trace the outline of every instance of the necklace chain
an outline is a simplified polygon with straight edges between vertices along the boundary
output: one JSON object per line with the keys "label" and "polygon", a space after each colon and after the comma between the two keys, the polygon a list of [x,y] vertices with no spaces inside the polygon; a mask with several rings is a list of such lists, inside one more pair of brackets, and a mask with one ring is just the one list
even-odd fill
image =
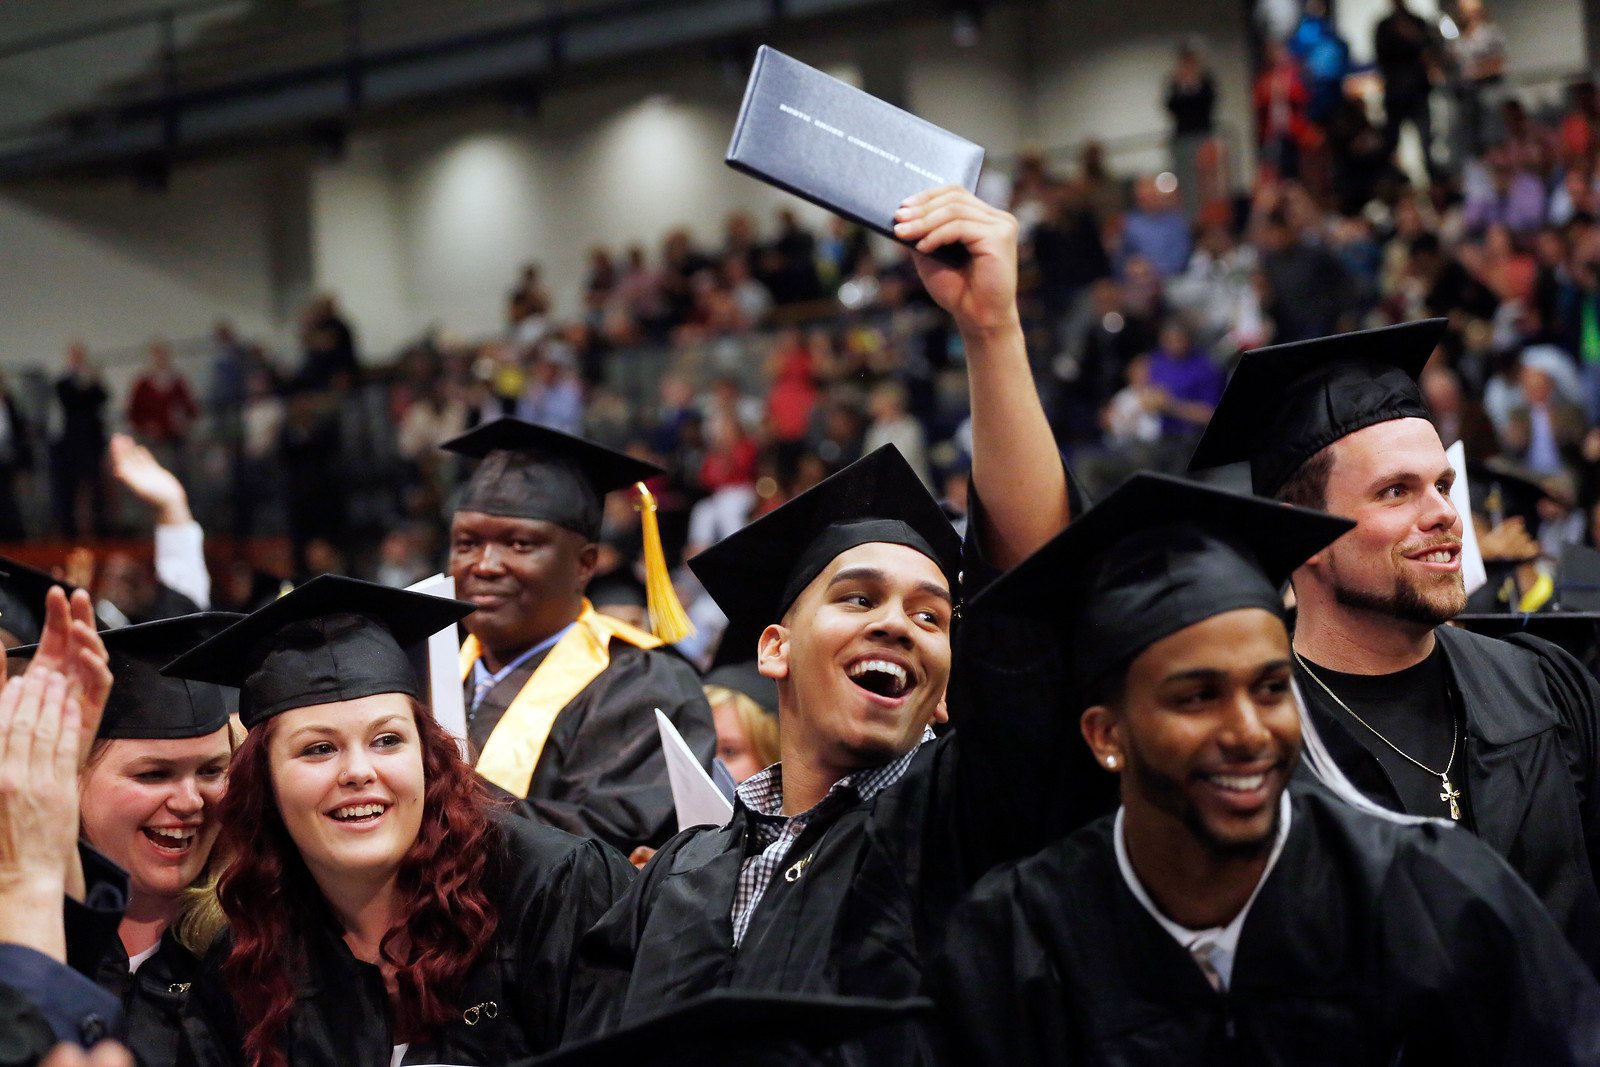
{"label": "necklace chain", "polygon": [[1434,770],[1403,750],[1360,716],[1317,675],[1297,650],[1292,650],[1295,660],[1310,678],[1351,717],[1396,753],[1425,772],[1441,779],[1444,787],[1439,799],[1448,803],[1452,819],[1459,820],[1461,816],[1458,802],[1460,794],[1452,785],[1448,777],[1459,745],[1459,732],[1452,720],[1452,746],[1446,768],[1442,771]]}

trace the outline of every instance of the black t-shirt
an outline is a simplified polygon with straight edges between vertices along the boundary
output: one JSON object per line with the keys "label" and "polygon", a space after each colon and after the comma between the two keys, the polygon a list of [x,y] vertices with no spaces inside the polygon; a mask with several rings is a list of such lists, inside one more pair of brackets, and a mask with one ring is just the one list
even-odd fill
{"label": "black t-shirt", "polygon": [[[1442,648],[1436,644],[1432,653],[1420,663],[1400,671],[1381,675],[1346,674],[1305,661],[1313,677],[1300,679],[1303,697],[1318,709],[1339,721],[1379,762],[1395,788],[1407,814],[1449,818],[1449,804],[1440,798],[1443,787],[1439,773],[1429,773],[1399,754],[1373,732],[1379,732],[1402,751],[1437,772],[1449,768],[1450,785],[1463,793],[1458,802],[1465,808],[1465,756],[1458,743],[1458,715],[1451,692]],[[1331,698],[1318,679],[1363,720],[1363,724]],[[1457,747],[1451,764],[1452,745]]]}

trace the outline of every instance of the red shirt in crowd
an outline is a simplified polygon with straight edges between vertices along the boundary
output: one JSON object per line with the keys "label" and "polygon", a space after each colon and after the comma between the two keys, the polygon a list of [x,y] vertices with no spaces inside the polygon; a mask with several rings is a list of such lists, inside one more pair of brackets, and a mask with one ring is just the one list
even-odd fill
{"label": "red shirt in crowd", "polygon": [[142,376],[134,386],[128,409],[128,420],[135,433],[148,441],[172,441],[184,438],[190,423],[199,415],[199,409],[183,378],[176,374]]}

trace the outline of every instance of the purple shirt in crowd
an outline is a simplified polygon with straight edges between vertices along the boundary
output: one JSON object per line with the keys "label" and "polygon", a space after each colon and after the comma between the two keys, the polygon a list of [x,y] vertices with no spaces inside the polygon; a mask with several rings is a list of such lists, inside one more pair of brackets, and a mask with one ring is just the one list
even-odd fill
{"label": "purple shirt in crowd", "polygon": [[[1175,355],[1158,348],[1150,357],[1149,376],[1151,386],[1160,388],[1176,400],[1205,403],[1214,406],[1220,399],[1225,383],[1223,370],[1198,349],[1191,348],[1186,354]],[[1200,426],[1169,416],[1163,416],[1161,432],[1165,439],[1199,432]]]}

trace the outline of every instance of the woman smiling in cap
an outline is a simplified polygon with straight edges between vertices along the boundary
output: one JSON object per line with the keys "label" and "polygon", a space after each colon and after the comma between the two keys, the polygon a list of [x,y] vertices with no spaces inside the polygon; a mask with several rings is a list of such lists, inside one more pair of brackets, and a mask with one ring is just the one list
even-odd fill
{"label": "woman smiling in cap", "polygon": [[459,620],[471,606],[325,575],[265,607],[168,666],[173,675],[240,685],[242,718],[250,732],[236,760],[222,819],[235,859],[220,883],[220,897],[231,924],[230,937],[207,959],[207,970],[193,991],[185,1024],[188,1047],[199,1064],[253,1064],[498,1063],[552,1049],[561,1041],[571,946],[628,882],[632,869],[607,846],[496,813],[488,792],[420,702],[421,691],[404,648]]}

